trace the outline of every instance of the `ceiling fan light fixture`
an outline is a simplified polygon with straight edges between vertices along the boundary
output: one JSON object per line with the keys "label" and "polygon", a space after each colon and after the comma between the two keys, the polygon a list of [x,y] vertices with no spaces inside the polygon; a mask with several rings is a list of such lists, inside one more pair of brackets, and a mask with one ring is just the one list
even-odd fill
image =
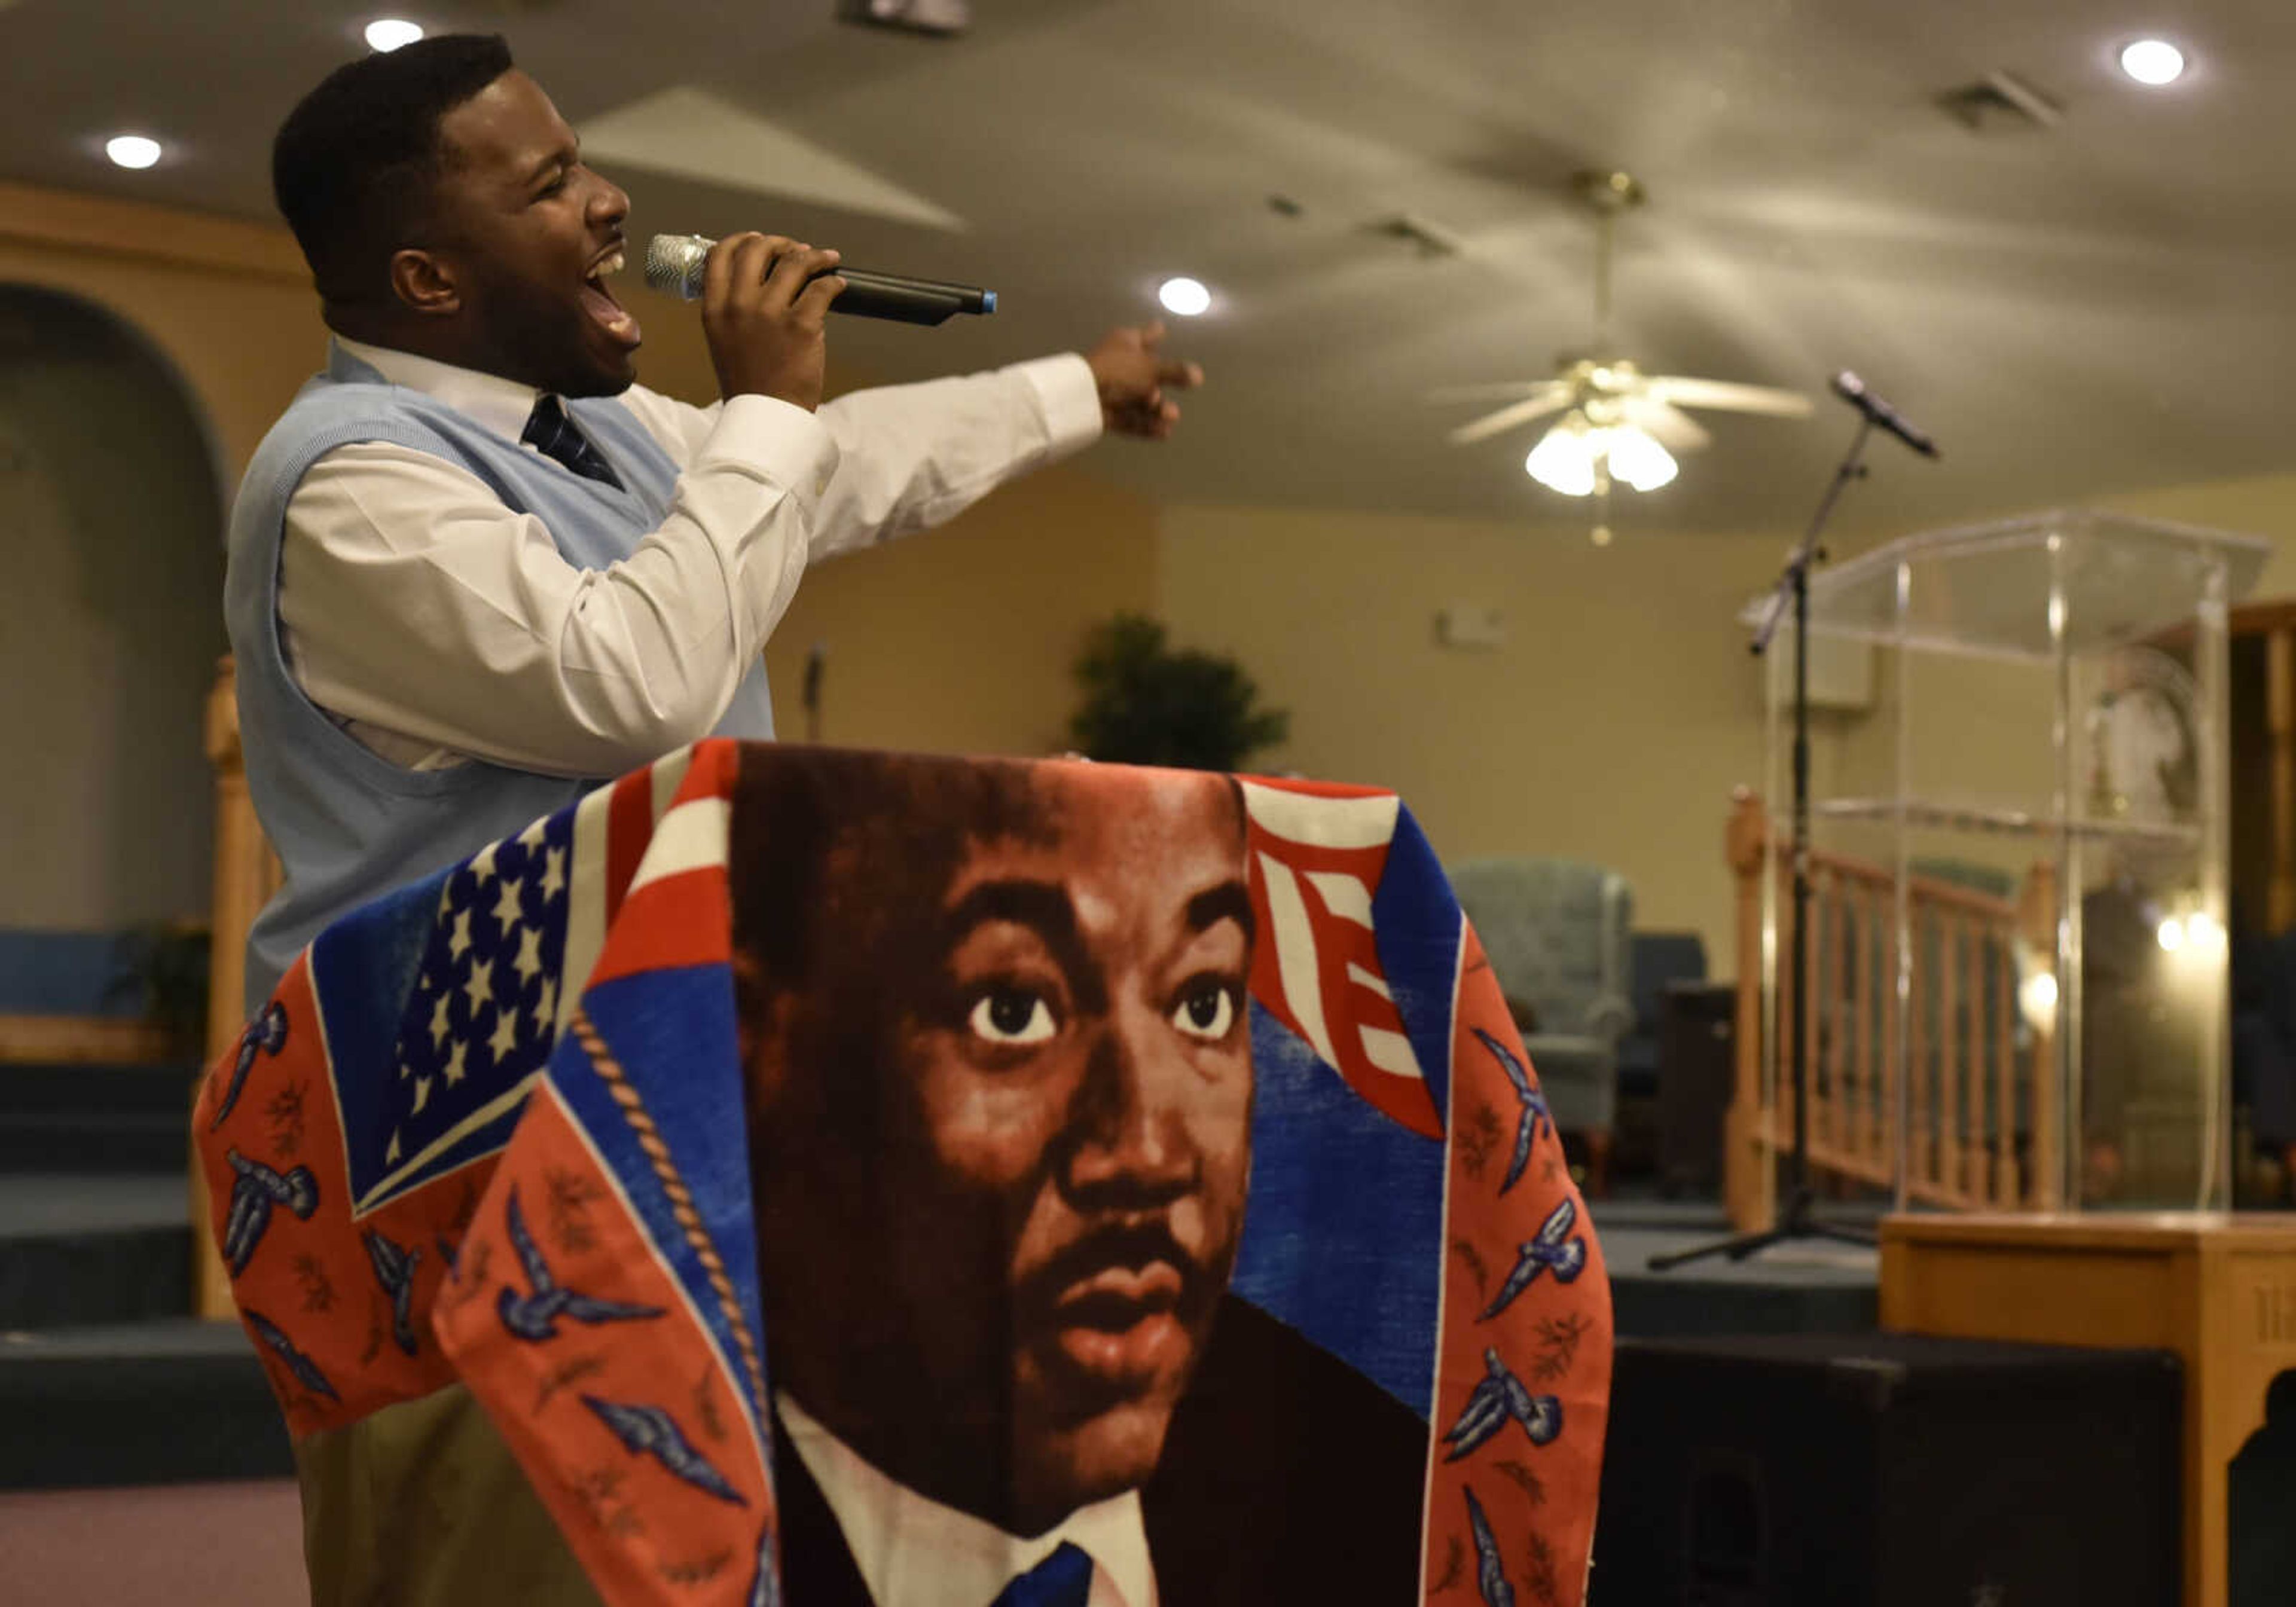
{"label": "ceiling fan light fixture", "polygon": [[1588,496],[1595,490],[1597,452],[1582,416],[1575,414],[1570,419],[1549,429],[1524,461],[1526,471],[1541,485],[1562,495],[1578,497]]}
{"label": "ceiling fan light fixture", "polygon": [[1654,491],[1677,479],[1678,463],[1662,444],[1642,428],[1629,424],[1611,429],[1604,444],[1611,473],[1639,492]]}
{"label": "ceiling fan light fixture", "polygon": [[1560,494],[1573,496],[1591,496],[1603,480],[1623,483],[1641,492],[1656,490],[1676,479],[1679,468],[1673,455],[1652,435],[1636,424],[1591,425],[1583,412],[1576,412],[1549,429],[1525,460],[1525,470],[1537,482]]}

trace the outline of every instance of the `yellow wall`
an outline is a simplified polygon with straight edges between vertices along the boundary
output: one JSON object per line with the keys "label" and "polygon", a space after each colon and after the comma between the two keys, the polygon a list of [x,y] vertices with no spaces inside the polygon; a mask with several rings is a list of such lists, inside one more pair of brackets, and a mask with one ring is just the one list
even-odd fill
{"label": "yellow wall", "polygon": [[[33,309],[43,324],[12,344],[0,381],[0,434],[13,443],[0,472],[13,513],[12,571],[32,588],[21,627],[0,641],[9,685],[43,693],[10,699],[0,715],[0,749],[41,776],[0,809],[0,840],[34,847],[0,865],[0,925],[108,930],[150,920],[202,917],[209,904],[210,786],[200,726],[202,699],[224,645],[220,608],[222,505],[260,434],[319,360],[323,333],[299,258],[284,233],[212,217],[0,184],[0,285],[62,292],[109,314],[174,374],[171,384],[101,329]],[[12,295],[19,316],[38,302]]]}
{"label": "yellow wall", "polygon": [[[1732,890],[1720,845],[1732,786],[1756,779],[1762,754],[1760,676],[1734,616],[1773,570],[1786,544],[1775,535],[1622,533],[1609,548],[1595,548],[1584,529],[1414,517],[1193,506],[1165,511],[1159,595],[1163,614],[1182,644],[1235,653],[1271,705],[1292,712],[1292,741],[1259,765],[1398,790],[1442,857],[1517,851],[1586,858],[1617,868],[1633,883],[1638,927],[1702,931],[1716,972],[1727,974]],[[1456,603],[1499,608],[1507,635],[1496,651],[1464,651],[1437,644],[1436,613]]]}
{"label": "yellow wall", "polygon": [[815,642],[825,646],[823,739],[839,744],[944,752],[1046,754],[1064,749],[1066,722],[1078,696],[1068,668],[1089,626],[1110,613],[1152,607],[1158,537],[1152,507],[1071,469],[1056,468],[1007,487],[946,529],[834,561],[810,570],[767,651],[778,729],[785,739],[802,739],[807,730],[799,701],[805,656]]}
{"label": "yellow wall", "polygon": [[195,914],[208,906],[211,785],[200,729],[204,693],[226,640],[217,598],[223,577],[220,498],[209,447],[172,380],[109,319],[80,303],[0,283],[0,506],[5,506],[7,570],[19,601],[0,636],[0,747],[22,781],[0,796],[0,927],[108,929]]}
{"label": "yellow wall", "polygon": [[[1732,888],[1721,858],[1721,833],[1732,786],[1764,783],[1761,678],[1734,615],[1773,576],[1792,534],[1624,533],[1607,549],[1592,546],[1580,526],[1512,525],[1418,517],[1196,506],[1165,510],[1158,598],[1179,641],[1236,654],[1271,704],[1292,711],[1292,741],[1261,764],[1398,789],[1444,857],[1511,851],[1581,857],[1619,868],[1634,884],[1639,928],[1700,931],[1715,974],[1731,974]],[[1924,660],[1918,685],[1917,760],[1944,790],[2048,801],[2049,686],[2011,666]],[[2277,549],[2251,598],[2296,594],[2296,473],[2120,496],[2101,506],[2269,537]],[[1815,720],[1812,767],[1820,795],[1886,786],[1895,742],[1884,715],[1821,712]],[[1508,635],[1496,652],[1462,652],[1436,644],[1436,611],[1460,602],[1500,608]],[[2024,866],[2032,855],[2013,840],[1925,839],[1917,849]],[[1837,828],[1830,846],[1870,854],[1874,843]],[[1898,532],[1871,530],[1840,545],[1858,551]],[[1887,662],[1877,667],[1877,709],[1891,695]]]}
{"label": "yellow wall", "polygon": [[2100,499],[2097,505],[2126,513],[2210,527],[2267,537],[2276,549],[2246,601],[2296,595],[2296,473],[2283,473],[2156,489]]}
{"label": "yellow wall", "polygon": [[287,232],[194,214],[0,184],[0,283],[29,283],[67,291],[107,307],[154,344],[175,367],[203,410],[227,491],[262,435],[301,383],[324,360],[324,331],[299,258]]}

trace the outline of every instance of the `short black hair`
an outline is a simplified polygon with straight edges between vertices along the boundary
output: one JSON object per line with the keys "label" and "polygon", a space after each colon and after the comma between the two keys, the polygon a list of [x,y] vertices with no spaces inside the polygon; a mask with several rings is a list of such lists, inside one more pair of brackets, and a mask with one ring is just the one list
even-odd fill
{"label": "short black hair", "polygon": [[499,35],[458,34],[424,38],[391,52],[375,52],[335,70],[297,104],[278,130],[272,154],[275,204],[298,239],[320,294],[329,303],[354,303],[375,299],[385,292],[390,256],[418,234],[426,221],[433,184],[447,162],[439,130],[443,119],[513,67],[509,44]]}

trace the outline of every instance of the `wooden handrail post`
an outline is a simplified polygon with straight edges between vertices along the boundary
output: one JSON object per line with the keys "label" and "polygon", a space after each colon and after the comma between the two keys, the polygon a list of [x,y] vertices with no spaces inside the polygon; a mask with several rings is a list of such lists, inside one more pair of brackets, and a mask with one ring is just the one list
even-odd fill
{"label": "wooden handrail post", "polygon": [[1949,1209],[2047,1209],[2062,1189],[2054,1174],[2064,1137],[2057,1129],[2063,1104],[2045,1033],[2032,1106],[2041,1125],[2030,1155],[2019,1152],[2021,1081],[2012,1054],[2018,992],[2007,957],[2026,941],[2049,963],[2056,914],[2054,884],[2044,869],[2013,902],[1939,874],[1914,874],[1903,890],[1909,917],[1910,994],[1901,1000],[1896,983],[1900,938],[1891,909],[1898,890],[1891,867],[1836,852],[1813,850],[1814,963],[1805,987],[1775,965],[1765,978],[1764,877],[1783,877],[1769,818],[1756,794],[1736,791],[1724,844],[1735,890],[1738,1026],[1733,1097],[1726,1131],[1724,1199],[1734,1225],[1754,1231],[1768,1226],[1775,1210],[1775,1166],[1794,1117],[1792,1090],[1768,1076],[1767,1035],[1804,1010],[1818,1083],[1811,1091],[1809,1163],[1818,1172],[1870,1188],[1902,1187],[1908,1198]]}
{"label": "wooden handrail post", "polygon": [[[245,941],[253,921],[281,880],[278,865],[265,839],[249,793],[240,736],[233,660],[222,656],[205,706],[204,746],[216,776],[213,884],[207,1056],[209,1064],[236,1044],[244,1019]],[[228,1280],[213,1244],[202,1174],[195,1150],[191,1158],[189,1188],[193,1243],[193,1293],[197,1316],[228,1318],[234,1313]]]}
{"label": "wooden handrail post", "polygon": [[1737,960],[1734,1090],[1724,1127],[1724,1203],[1733,1227],[1741,1232],[1764,1231],[1771,1226],[1775,1208],[1768,1151],[1763,1141],[1767,1121],[1763,1079],[1762,876],[1768,854],[1768,828],[1764,804],[1750,788],[1734,789],[1732,811],[1726,831],[1726,857],[1734,881]]}
{"label": "wooden handrail post", "polygon": [[2279,933],[2296,922],[2296,627],[2284,624],[2270,632],[2267,639],[2266,703],[2269,749],[2268,794],[2271,812],[2271,858],[2267,898],[2268,931]]}

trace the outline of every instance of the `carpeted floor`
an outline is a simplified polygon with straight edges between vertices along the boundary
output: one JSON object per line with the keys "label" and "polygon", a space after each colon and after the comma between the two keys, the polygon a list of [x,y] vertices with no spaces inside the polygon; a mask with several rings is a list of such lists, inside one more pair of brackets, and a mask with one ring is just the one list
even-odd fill
{"label": "carpeted floor", "polygon": [[300,1522],[295,1485],[279,1481],[0,1494],[0,1600],[64,1607],[307,1607],[309,1599],[300,1555]]}

